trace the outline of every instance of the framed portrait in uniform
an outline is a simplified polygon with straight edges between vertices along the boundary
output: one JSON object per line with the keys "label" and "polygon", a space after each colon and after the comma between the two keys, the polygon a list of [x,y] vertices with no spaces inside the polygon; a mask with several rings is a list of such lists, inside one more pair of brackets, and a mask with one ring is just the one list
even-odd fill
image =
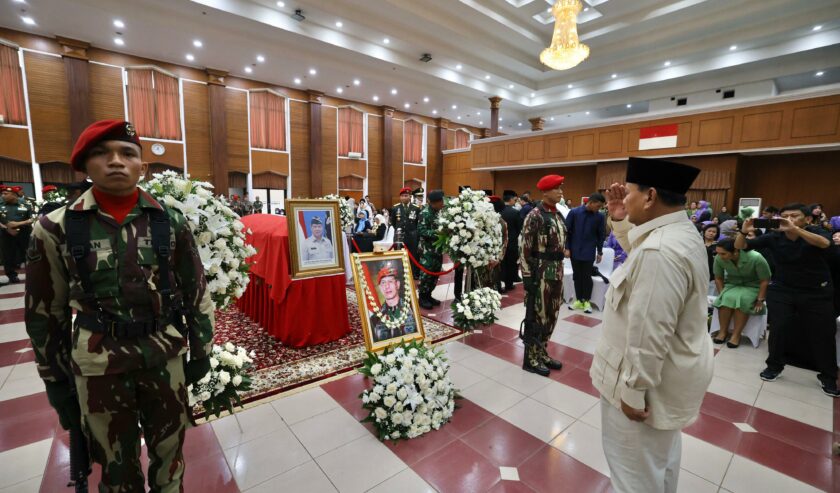
{"label": "framed portrait in uniform", "polygon": [[366,348],[370,351],[379,351],[402,341],[408,342],[417,339],[423,340],[425,336],[412,274],[407,253],[403,250],[385,253],[351,254],[353,272]]}
{"label": "framed portrait in uniform", "polygon": [[345,274],[343,247],[344,237],[341,230],[339,207],[339,200],[295,199],[287,199],[286,207],[292,269],[292,279],[320,276]]}

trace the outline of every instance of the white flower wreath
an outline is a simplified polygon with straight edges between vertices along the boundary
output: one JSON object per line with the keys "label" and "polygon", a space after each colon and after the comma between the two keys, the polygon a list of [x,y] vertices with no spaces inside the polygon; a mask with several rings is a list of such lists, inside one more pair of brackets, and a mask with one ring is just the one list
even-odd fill
{"label": "white flower wreath", "polygon": [[338,200],[339,202],[340,218],[343,232],[352,232],[355,221],[355,214],[352,207],[344,197],[334,194],[330,194],[321,198],[325,200]]}
{"label": "white flower wreath", "polygon": [[502,228],[499,220],[500,216],[486,197],[484,192],[464,189],[459,196],[449,200],[439,214],[438,223],[438,238],[436,245],[449,255],[452,260],[469,267],[478,268],[486,266],[490,261],[500,259],[502,255]]}

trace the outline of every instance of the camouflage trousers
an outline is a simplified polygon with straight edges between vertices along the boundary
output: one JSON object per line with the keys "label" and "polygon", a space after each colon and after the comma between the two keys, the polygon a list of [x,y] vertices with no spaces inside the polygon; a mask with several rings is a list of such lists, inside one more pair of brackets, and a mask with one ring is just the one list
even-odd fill
{"label": "camouflage trousers", "polygon": [[102,480],[99,486],[99,492],[143,492],[145,483],[140,461],[140,428],[145,439],[149,458],[149,491],[163,493],[183,491],[182,479],[184,471],[183,446],[187,421],[186,411],[187,395],[182,357],[169,359],[165,366],[103,376],[76,376],[84,430],[88,439],[91,459],[102,466]]}
{"label": "camouflage trousers", "polygon": [[525,297],[526,313],[526,320],[530,314],[528,313],[529,307],[533,307],[535,324],[531,325],[526,324],[524,336],[526,362],[532,366],[536,366],[549,360],[547,349],[548,342],[554,330],[558,318],[562,300],[563,287],[562,280],[553,281],[539,280],[537,287],[537,295],[531,301],[532,294],[526,291]]}
{"label": "camouflage trousers", "polygon": [[[440,272],[442,268],[442,261],[443,257],[441,253],[436,252],[433,250],[427,250],[422,255],[420,262],[423,267],[428,270],[434,272]],[[438,282],[438,276],[429,275],[421,271],[419,279],[420,279],[418,291],[420,296],[431,296],[431,294]]]}

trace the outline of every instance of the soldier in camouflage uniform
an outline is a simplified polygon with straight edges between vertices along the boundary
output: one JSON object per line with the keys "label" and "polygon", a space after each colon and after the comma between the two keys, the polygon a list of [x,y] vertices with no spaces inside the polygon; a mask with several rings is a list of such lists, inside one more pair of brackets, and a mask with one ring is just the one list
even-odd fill
{"label": "soldier in camouflage uniform", "polygon": [[[442,265],[442,253],[435,248],[434,244],[437,239],[438,219],[439,211],[444,207],[444,195],[442,190],[434,190],[428,194],[429,203],[421,212],[418,229],[422,257],[420,261],[424,268],[432,272],[440,272]],[[419,286],[419,305],[426,309],[430,309],[441,304],[439,300],[433,298],[432,293],[438,281],[438,276],[431,275],[421,272]]]}
{"label": "soldier in camouflage uniform", "polygon": [[8,278],[8,283],[15,283],[19,282],[17,270],[24,261],[26,248],[31,234],[34,214],[33,210],[20,196],[21,188],[17,186],[4,186],[0,190],[2,197],[2,203],[0,203],[0,245],[4,267],[4,272]]}
{"label": "soldier in camouflage uniform", "polygon": [[[404,291],[399,275],[400,271],[395,265],[388,263],[380,269],[377,275],[377,286],[385,299],[380,308],[380,313],[389,319],[396,320],[403,315],[405,296],[410,296],[407,287]],[[412,309],[409,303],[408,312],[405,320],[401,325],[390,328],[376,314],[370,315],[370,325],[373,331],[374,342],[376,342],[399,337],[417,332],[417,323],[413,315]]]}
{"label": "soldier in camouflage uniform", "polygon": [[[81,134],[70,159],[74,169],[88,173],[94,185],[71,204],[43,216],[35,226],[27,253],[26,305],[25,322],[50,403],[57,411],[62,425],[66,430],[81,418],[92,459],[103,467],[99,492],[141,492],[145,490],[140,460],[140,426],[149,454],[149,487],[152,492],[183,491],[184,460],[182,451],[188,417],[187,385],[203,377],[208,370],[214,323],[213,306],[193,237],[184,217],[176,210],[162,207],[153,197],[136,187],[139,177],[146,174],[147,164],[141,161],[141,145],[130,123],[114,120],[94,123]],[[73,309],[77,311],[75,323],[70,321]],[[188,347],[190,360],[184,363]]]}
{"label": "soldier in camouflage uniform", "polygon": [[566,229],[562,218],[556,208],[562,192],[560,188],[565,178],[558,175],[548,175],[541,179],[537,186],[543,193],[543,201],[526,216],[519,239],[520,256],[519,261],[525,289],[526,315],[520,335],[525,345],[523,369],[547,377],[552,369],[562,369],[562,363],[551,358],[547,351],[547,345],[555,326],[562,300],[563,253],[566,241]]}

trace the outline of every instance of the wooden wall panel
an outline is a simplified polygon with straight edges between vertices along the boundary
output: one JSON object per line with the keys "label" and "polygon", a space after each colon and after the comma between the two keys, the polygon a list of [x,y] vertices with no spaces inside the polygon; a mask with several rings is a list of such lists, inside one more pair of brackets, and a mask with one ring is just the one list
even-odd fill
{"label": "wooden wall panel", "polygon": [[[364,181],[363,179],[355,176],[344,176],[338,178],[338,186],[339,194],[343,196],[351,194],[344,192],[351,192],[349,191],[361,192],[363,191]],[[356,198],[358,203],[358,197],[352,197]]]}
{"label": "wooden wall panel", "polygon": [[238,90],[229,89],[225,90],[225,110],[227,134],[227,170],[249,173],[249,146],[248,123],[247,93]]}
{"label": "wooden wall panel", "polygon": [[29,144],[28,130],[25,128],[17,128],[0,126],[0,157],[8,158],[19,161],[31,162],[31,156]]}
{"label": "wooden wall panel", "polygon": [[197,83],[183,82],[183,93],[185,110],[184,114],[185,130],[185,139],[187,150],[187,171],[190,177],[203,180],[209,180],[213,177],[210,158],[210,119],[208,105],[208,90],[206,85]]}
{"label": "wooden wall panel", "polygon": [[569,152],[568,145],[568,137],[563,136],[561,137],[555,137],[546,139],[548,144],[548,153],[547,157],[552,159],[565,158],[567,157]]}
{"label": "wooden wall panel", "polygon": [[[737,191],[738,197],[762,197],[762,207],[769,205],[779,207],[788,203],[801,202],[806,204],[817,203],[823,204],[823,208],[829,216],[840,214],[840,194],[837,190],[838,163],[840,163],[840,151],[750,156],[742,156]],[[804,176],[817,177],[817,179],[808,179]],[[820,179],[834,177],[836,179]]]}
{"label": "wooden wall panel", "polygon": [[488,164],[488,146],[481,146],[483,147],[474,148],[474,152],[472,152],[472,160],[473,166],[480,166]]}
{"label": "wooden wall panel", "polygon": [[546,145],[545,139],[535,139],[526,141],[527,149],[526,155],[526,159],[531,160],[539,160],[545,158],[545,149]]}
{"label": "wooden wall panel", "polygon": [[252,182],[253,188],[263,188],[279,190],[287,190],[288,177],[271,172],[265,171],[267,172],[257,173],[253,175]]}
{"label": "wooden wall panel", "polygon": [[615,130],[613,131],[603,131],[598,133],[598,150],[599,154],[612,154],[619,153],[623,150],[622,146],[623,142],[623,130]]}
{"label": "wooden wall panel", "polygon": [[425,183],[427,181],[426,172],[426,167],[406,164],[403,171],[404,175],[404,181],[415,180],[420,181]]}
{"label": "wooden wall panel", "polygon": [[110,119],[125,119],[125,111],[122,83],[122,72],[120,68],[92,63],[88,63],[90,92],[89,99],[91,120],[96,121]]}
{"label": "wooden wall panel", "polygon": [[532,198],[541,199],[541,192],[535,187],[540,178],[548,174],[559,174],[566,178],[562,189],[565,198],[572,200],[575,205],[579,205],[581,196],[587,196],[595,191],[596,165],[579,166],[509,171],[495,171],[495,191],[498,192],[507,189],[513,190],[520,194],[530,190]]}
{"label": "wooden wall panel", "polygon": [[309,156],[309,125],[310,119],[308,103],[290,101],[291,165],[291,178],[292,182],[291,197],[309,197],[310,189]]}
{"label": "wooden wall panel", "polygon": [[289,153],[272,152],[256,150],[252,150],[252,172],[254,175],[265,172],[269,172],[285,176],[289,175]]}
{"label": "wooden wall panel", "polygon": [[505,163],[506,149],[506,144],[498,144],[490,147],[489,152],[490,152],[489,163],[492,164],[501,164]]}
{"label": "wooden wall panel", "polygon": [[0,157],[0,175],[3,181],[11,183],[30,183],[34,182],[31,162],[27,162],[6,158]]}
{"label": "wooden wall panel", "polygon": [[69,165],[63,162],[49,162],[45,163],[39,163],[40,171],[43,184],[67,184],[75,182],[78,182],[75,173]]}
{"label": "wooden wall panel", "polygon": [[368,116],[368,194],[375,207],[380,209],[390,204],[383,204],[383,181],[382,174],[383,170],[382,155],[382,118],[370,116]]}
{"label": "wooden wall panel", "polygon": [[36,160],[40,162],[59,161],[68,163],[73,144],[71,137],[67,80],[62,58],[26,51],[23,56],[27,74],[27,87],[29,98],[31,119]]}
{"label": "wooden wall panel", "polygon": [[152,153],[151,148],[155,141],[141,140],[142,156],[143,160],[149,163],[157,163],[182,170],[184,166],[184,152],[183,145],[179,143],[165,142],[159,143],[164,146],[164,155],[158,156]]}
{"label": "wooden wall panel", "polygon": [[358,160],[344,159],[340,158],[338,161],[338,178],[354,175],[364,179],[367,173],[366,168],[366,160]]}
{"label": "wooden wall panel", "polygon": [[782,124],[783,111],[777,111],[748,114],[743,117],[742,129],[740,138],[741,142],[751,142],[776,140],[780,137]]}
{"label": "wooden wall panel", "polygon": [[577,158],[594,154],[594,145],[595,137],[594,133],[587,133],[589,134],[574,135],[572,138],[572,155]]}
{"label": "wooden wall panel", "polygon": [[337,193],[338,189],[338,169],[337,128],[337,109],[332,107],[322,106],[322,123],[321,127],[322,131],[322,190],[324,195]]}
{"label": "wooden wall panel", "polygon": [[838,133],[838,121],[840,121],[840,104],[831,104],[822,106],[811,106],[795,109],[793,113],[793,120],[791,138],[828,136]]}
{"label": "wooden wall panel", "polygon": [[455,148],[455,130],[447,129],[446,132],[446,140],[444,150],[449,150]]}
{"label": "wooden wall panel", "polygon": [[732,132],[734,124],[734,117],[726,117],[722,118],[712,118],[701,120],[699,129],[698,146],[704,146],[724,144],[728,144],[732,142]]}
{"label": "wooden wall panel", "polygon": [[440,137],[439,132],[430,126],[427,131],[427,151],[426,186],[427,192],[432,190],[441,189],[443,178],[440,142]]}
{"label": "wooden wall panel", "polygon": [[523,161],[525,158],[525,142],[515,142],[507,146],[507,163],[515,163]]}
{"label": "wooden wall panel", "polygon": [[403,142],[403,138],[404,122],[395,119],[393,120],[392,137],[393,154],[392,157],[392,186],[394,190],[386,192],[386,196],[389,192],[393,200],[392,204],[387,204],[389,207],[398,201],[398,192],[404,182],[403,177],[403,159],[404,155]]}

